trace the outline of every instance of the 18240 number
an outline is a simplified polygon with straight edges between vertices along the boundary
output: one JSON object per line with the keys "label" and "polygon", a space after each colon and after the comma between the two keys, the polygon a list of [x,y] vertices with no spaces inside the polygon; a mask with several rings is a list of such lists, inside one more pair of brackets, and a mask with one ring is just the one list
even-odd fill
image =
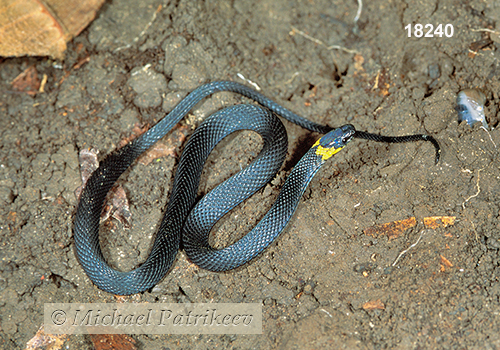
{"label": "18240 number", "polygon": [[412,37],[412,35],[417,38],[426,37],[443,37],[443,35],[450,38],[454,35],[454,28],[452,24],[448,24],[444,25],[444,30],[443,28],[443,24],[438,24],[434,30],[434,24],[427,24],[423,25],[418,23],[413,26],[413,33],[412,30],[412,24],[406,25],[404,29],[408,31],[408,37]]}

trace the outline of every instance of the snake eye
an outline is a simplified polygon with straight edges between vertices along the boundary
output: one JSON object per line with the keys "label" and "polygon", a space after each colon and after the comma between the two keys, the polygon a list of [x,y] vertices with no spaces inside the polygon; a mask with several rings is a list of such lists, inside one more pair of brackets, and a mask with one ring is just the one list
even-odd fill
{"label": "snake eye", "polygon": [[353,136],[353,133],[350,133],[346,135],[341,138],[342,142],[343,143],[345,144],[349,142]]}

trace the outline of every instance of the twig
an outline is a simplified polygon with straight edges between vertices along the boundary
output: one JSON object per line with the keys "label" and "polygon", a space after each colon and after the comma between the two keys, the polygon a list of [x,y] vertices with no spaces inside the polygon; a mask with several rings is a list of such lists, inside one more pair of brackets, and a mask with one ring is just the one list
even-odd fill
{"label": "twig", "polygon": [[476,241],[479,242],[479,236],[476,229],[473,221],[469,216],[468,212],[466,212],[467,219],[468,219],[471,224],[473,230],[475,234]]}
{"label": "twig", "polygon": [[347,49],[347,48],[336,45],[327,46],[325,43],[320,40],[315,38],[296,28],[292,26],[292,30],[298,34],[311,41],[315,42],[315,43],[325,47],[328,50],[341,50],[347,52],[347,53],[356,54],[359,52],[355,50],[353,50]]}
{"label": "twig", "polygon": [[488,135],[490,139],[490,140],[494,146],[496,150],[497,147],[491,136],[491,135],[487,129],[483,126],[480,127],[488,134]]}
{"label": "twig", "polygon": [[296,77],[301,74],[300,72],[297,72],[293,73],[292,77],[283,84],[291,84],[295,78]]}
{"label": "twig", "polygon": [[361,15],[363,4],[362,5],[362,0],[358,0],[357,3],[358,1],[358,8],[356,16],[354,19],[354,24],[356,25]]}
{"label": "twig", "polygon": [[463,209],[465,209],[465,203],[469,201],[471,199],[478,196],[481,190],[480,189],[479,181],[480,179],[480,171],[484,169],[479,169],[478,172],[477,183],[476,181],[477,190],[476,194],[469,196],[462,204]]}
{"label": "twig", "polygon": [[411,249],[417,245],[420,241],[424,233],[424,230],[423,230],[420,235],[416,242],[411,245],[407,249],[402,251],[395,260],[391,266],[393,266],[394,267],[402,256],[405,254]]}
{"label": "twig", "polygon": [[[465,209],[465,203],[471,199],[479,195],[480,191],[480,187],[479,183],[480,177],[480,171],[484,170],[483,169],[479,169],[478,172],[477,183],[476,181],[477,190],[476,194],[473,195],[467,198],[462,204],[463,209]],[[467,218],[471,224],[475,235],[476,240],[479,241],[479,237],[473,221],[469,216],[468,212],[465,212],[465,214],[467,217]]]}
{"label": "twig", "polygon": [[122,50],[130,48],[132,44],[138,42],[141,37],[143,36],[153,23],[156,19],[157,15],[162,9],[162,5],[160,4],[157,8],[155,12],[153,13],[152,18],[149,22],[144,28],[140,34],[129,43],[123,46],[116,48],[113,52],[115,53]]}
{"label": "twig", "polygon": [[329,312],[323,309],[319,309],[325,313],[331,318],[333,317]]}
{"label": "twig", "polygon": [[257,91],[260,91],[261,89],[259,85],[243,76],[243,74],[239,73],[237,73],[237,75],[238,77],[254,87]]}
{"label": "twig", "polygon": [[487,32],[495,34],[500,34],[500,32],[495,31],[487,28],[480,28],[476,29],[471,29],[471,31],[476,32]]}
{"label": "twig", "polygon": [[47,82],[48,78],[47,74],[43,74],[43,77],[39,88],[39,92],[42,93],[44,92],[44,89]]}
{"label": "twig", "polygon": [[483,54],[478,52],[479,51],[474,51],[470,49],[468,49],[469,54],[478,55],[483,56]]}

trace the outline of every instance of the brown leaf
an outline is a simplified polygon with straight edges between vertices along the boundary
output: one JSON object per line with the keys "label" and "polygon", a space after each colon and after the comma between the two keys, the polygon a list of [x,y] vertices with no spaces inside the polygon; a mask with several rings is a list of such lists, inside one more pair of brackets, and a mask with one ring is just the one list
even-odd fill
{"label": "brown leaf", "polygon": [[110,217],[114,218],[123,224],[125,228],[131,228],[130,222],[131,216],[128,199],[125,191],[121,185],[117,185],[112,188],[106,199],[106,204],[102,214],[101,215],[101,222],[105,221]]}
{"label": "brown leaf", "polygon": [[33,338],[30,339],[26,345],[26,350],[36,350],[40,349],[53,350],[57,350],[61,349],[68,335],[64,334],[59,335],[45,334],[44,329],[43,323]]}
{"label": "brown leaf", "polygon": [[453,265],[447,258],[442,255],[440,255],[441,259],[441,264],[447,267],[453,267]]}
{"label": "brown leaf", "polygon": [[360,72],[364,72],[366,70],[363,68],[363,64],[365,60],[363,56],[359,54],[354,55],[354,59],[355,63],[354,64],[355,74]]}
{"label": "brown leaf", "polygon": [[390,240],[396,238],[406,230],[415,226],[417,222],[415,216],[407,219],[395,221],[379,225],[375,225],[367,228],[364,230],[364,234],[376,237],[383,235],[387,235]]}
{"label": "brown leaf", "polygon": [[97,158],[98,150],[93,148],[91,149],[82,149],[79,154],[79,159],[81,176],[82,180],[82,185],[75,190],[75,195],[77,199],[79,199],[82,191],[92,173],[99,167],[99,163]]}
{"label": "brown leaf", "polygon": [[385,308],[385,304],[379,299],[377,300],[375,300],[369,301],[363,304],[363,306],[362,306],[364,310],[376,310],[374,309],[384,310]]}
{"label": "brown leaf", "polygon": [[38,73],[35,66],[31,66],[25,70],[15,78],[12,82],[12,86],[13,90],[27,93],[31,95],[36,94],[39,90],[41,82],[38,77]]}
{"label": "brown leaf", "polygon": [[81,32],[94,18],[97,11],[105,0],[84,0],[78,1],[56,0],[1,0],[0,5],[0,56],[23,56],[27,55],[40,56],[50,56],[61,60],[66,49],[66,43]]}
{"label": "brown leaf", "polygon": [[[148,165],[156,159],[168,156],[176,157],[177,153],[176,151],[185,140],[189,129],[189,127],[185,125],[179,125],[174,128],[168,138],[168,139],[159,141],[150,149],[140,156],[138,160],[139,164]],[[136,124],[132,130],[132,134],[119,142],[118,148],[121,148],[145,132],[149,129],[149,125],[141,126]]]}
{"label": "brown leaf", "polygon": [[132,129],[132,134],[125,138],[121,140],[120,141],[117,146],[118,149],[121,148],[136,138],[141,135],[149,129],[149,124],[148,124],[141,126],[140,124],[136,123]]}
{"label": "brown leaf", "polygon": [[492,41],[489,39],[485,39],[476,42],[472,42],[469,46],[470,51],[476,53],[486,47],[492,44]]}
{"label": "brown leaf", "polygon": [[17,216],[17,212],[12,212],[11,210],[8,214],[7,219],[8,220],[13,222],[14,223],[16,222]]}
{"label": "brown leaf", "polygon": [[423,221],[426,228],[431,229],[444,228],[448,226],[454,225],[456,217],[454,216],[435,216],[431,217],[424,217]]}
{"label": "brown leaf", "polygon": [[90,336],[95,350],[136,350],[137,348],[135,345],[136,341],[132,338],[126,335],[122,334],[94,334]]}
{"label": "brown leaf", "polygon": [[139,164],[148,165],[156,159],[168,156],[176,157],[177,153],[176,152],[176,147],[169,144],[164,143],[163,141],[159,141],[149,150],[142,155],[138,160]]}

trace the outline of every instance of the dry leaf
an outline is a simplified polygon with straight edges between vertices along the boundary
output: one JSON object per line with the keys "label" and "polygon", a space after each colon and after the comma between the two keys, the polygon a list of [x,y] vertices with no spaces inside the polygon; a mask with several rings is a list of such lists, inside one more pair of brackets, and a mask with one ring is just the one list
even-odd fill
{"label": "dry leaf", "polygon": [[141,135],[149,129],[149,124],[143,125],[141,126],[140,124],[136,123],[132,129],[132,134],[125,138],[121,140],[120,141],[117,146],[118,149],[123,147],[139,136]]}
{"label": "dry leaf", "polygon": [[26,350],[36,350],[40,349],[53,350],[57,350],[61,349],[68,335],[64,334],[59,335],[45,334],[44,329],[43,323],[33,338],[30,339],[26,345]]}
{"label": "dry leaf", "polygon": [[78,1],[56,0],[0,0],[0,56],[23,56],[27,55],[38,56],[50,56],[61,60],[66,49],[66,43],[81,32],[94,18],[98,10],[105,0],[84,0]]}
{"label": "dry leaf", "polygon": [[376,310],[374,309],[384,310],[385,308],[385,304],[379,299],[377,300],[375,300],[369,301],[363,304],[363,309],[366,310]]}
{"label": "dry leaf", "polygon": [[[167,140],[161,140],[156,143],[147,151],[139,157],[138,162],[143,165],[147,165],[156,159],[168,156],[176,157],[177,153],[176,151],[185,140],[190,127],[183,125],[177,125],[171,132]],[[132,130],[132,134],[119,142],[118,148],[121,148],[145,132],[149,129],[149,125],[141,126],[136,124]]]}
{"label": "dry leaf", "polygon": [[395,221],[379,225],[375,225],[367,228],[364,230],[364,234],[376,237],[383,235],[387,235],[390,240],[396,238],[406,230],[415,226],[417,222],[415,216],[407,219]]}
{"label": "dry leaf", "polygon": [[146,152],[139,158],[138,162],[143,165],[148,165],[156,159],[168,156],[177,157],[176,149],[177,147],[170,145],[172,144],[167,144],[161,141],[159,141],[150,149]]}
{"label": "dry leaf", "polygon": [[448,226],[454,225],[456,217],[448,216],[435,216],[431,217],[424,217],[423,221],[426,228],[431,229],[444,228]]}
{"label": "dry leaf", "polygon": [[27,93],[31,95],[36,94],[39,90],[41,83],[40,79],[38,77],[38,73],[35,67],[31,66],[25,70],[15,78],[12,82],[12,86],[13,90]]}
{"label": "dry leaf", "polygon": [[110,216],[122,223],[125,228],[131,228],[130,222],[131,216],[128,199],[125,191],[121,185],[117,185],[112,188],[106,199],[106,203],[102,214],[101,215],[101,222],[106,221]]}
{"label": "dry leaf", "polygon": [[82,149],[79,154],[79,159],[80,169],[82,181],[82,185],[75,190],[75,195],[77,199],[79,199],[82,191],[92,173],[99,167],[99,163],[97,158],[98,150],[93,148],[91,149]]}
{"label": "dry leaf", "polygon": [[470,58],[474,58],[480,50],[492,44],[492,41],[488,39],[484,39],[484,40],[473,42],[469,45],[469,50],[468,57]]}
{"label": "dry leaf", "polygon": [[135,345],[136,341],[132,338],[126,335],[122,334],[97,334],[93,335],[90,335],[95,350],[134,350],[138,348]]}
{"label": "dry leaf", "polygon": [[363,56],[359,54],[356,54],[354,57],[354,61],[355,61],[354,65],[355,73],[363,72],[366,70],[363,68],[363,64],[365,60]]}
{"label": "dry leaf", "polygon": [[442,255],[440,255],[441,259],[441,264],[447,267],[453,267],[453,264],[446,258]]}

